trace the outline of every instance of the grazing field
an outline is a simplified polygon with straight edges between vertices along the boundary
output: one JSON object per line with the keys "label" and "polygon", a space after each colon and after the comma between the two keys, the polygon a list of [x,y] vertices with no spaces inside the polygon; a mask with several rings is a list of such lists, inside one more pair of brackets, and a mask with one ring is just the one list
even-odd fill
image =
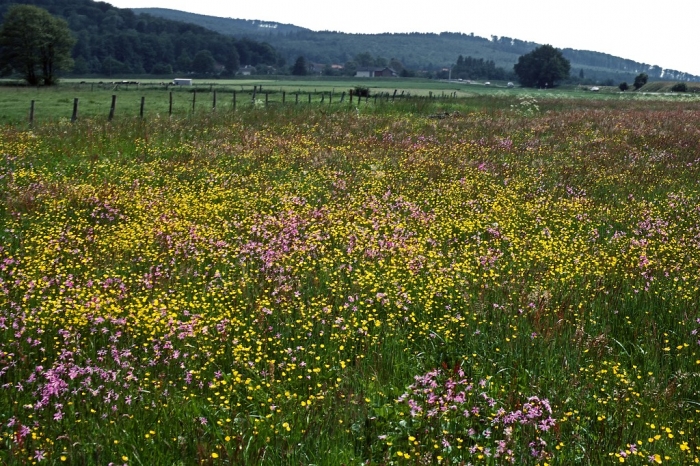
{"label": "grazing field", "polygon": [[445,101],[414,100],[363,106],[245,106],[233,111],[201,112],[186,118],[93,118],[0,128],[0,464],[254,465],[587,464],[692,464],[700,458],[700,103],[495,95]]}
{"label": "grazing field", "polygon": [[[135,84],[120,79],[108,82],[104,79],[64,80],[60,85],[49,88],[34,88],[22,86],[10,86],[8,81],[0,82],[0,123],[17,125],[29,122],[31,102],[34,101],[34,124],[42,124],[72,119],[75,98],[79,100],[77,118],[108,119],[113,95],[117,98],[113,117],[117,119],[132,119],[141,115],[141,101],[143,97],[143,119],[148,120],[160,117],[189,118],[194,115],[214,111],[227,111],[254,106],[261,107],[321,105],[334,110],[362,107],[369,108],[390,101],[397,101],[412,97],[457,103],[456,107],[478,109],[510,106],[514,99],[535,97],[539,100],[558,100],[564,102],[574,100],[606,100],[612,103],[641,100],[653,103],[663,99],[683,104],[700,101],[700,95],[691,93],[657,94],[628,92],[623,94],[616,88],[604,88],[599,92],[592,92],[583,87],[574,87],[539,90],[506,87],[506,83],[496,83],[486,87],[482,82],[467,83],[420,79],[359,78],[307,79],[273,79],[193,80],[193,87],[172,86],[169,80],[142,80]],[[358,87],[367,88],[371,95],[359,104],[356,96],[351,100],[348,92]]]}

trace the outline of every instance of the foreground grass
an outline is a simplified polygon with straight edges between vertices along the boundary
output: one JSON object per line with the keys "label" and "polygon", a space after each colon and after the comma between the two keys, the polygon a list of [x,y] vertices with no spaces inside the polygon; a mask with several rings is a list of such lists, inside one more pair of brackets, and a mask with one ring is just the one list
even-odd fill
{"label": "foreground grass", "polygon": [[0,457],[8,464],[195,464],[514,464],[692,463],[700,457],[700,353],[698,349],[700,268],[699,108],[691,102],[682,108],[666,103],[533,102],[495,98],[481,111],[407,103],[374,111],[280,108],[228,112],[188,119],[58,122],[28,131],[6,127],[0,136],[0,238]]}

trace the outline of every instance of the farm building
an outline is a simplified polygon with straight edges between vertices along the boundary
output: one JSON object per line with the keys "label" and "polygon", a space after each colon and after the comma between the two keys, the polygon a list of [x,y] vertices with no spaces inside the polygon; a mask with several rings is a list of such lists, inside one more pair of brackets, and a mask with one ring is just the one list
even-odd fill
{"label": "farm building", "polygon": [[250,65],[246,65],[239,69],[238,73],[239,75],[248,76],[256,72],[256,68]]}
{"label": "farm building", "polygon": [[173,79],[172,85],[182,86],[191,86],[192,84],[192,79],[190,79],[176,78],[177,79]]}
{"label": "farm building", "polygon": [[355,77],[398,77],[398,73],[392,69],[387,67],[381,68],[359,68],[357,69]]}

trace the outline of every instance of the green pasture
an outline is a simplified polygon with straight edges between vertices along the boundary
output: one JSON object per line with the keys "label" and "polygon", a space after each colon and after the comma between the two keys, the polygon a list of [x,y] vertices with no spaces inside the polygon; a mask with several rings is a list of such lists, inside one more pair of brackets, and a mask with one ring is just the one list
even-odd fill
{"label": "green pasture", "polygon": [[[143,117],[147,119],[158,116],[189,117],[194,113],[213,111],[228,111],[234,109],[234,92],[236,101],[235,106],[263,106],[323,104],[342,110],[342,105],[358,106],[357,97],[350,101],[349,91],[357,87],[368,87],[371,97],[361,102],[366,108],[389,102],[423,99],[432,99],[436,105],[428,105],[431,112],[435,106],[482,108],[486,99],[493,98],[487,106],[509,106],[513,97],[544,99],[619,99],[626,100],[636,98],[658,99],[660,96],[645,96],[630,93],[623,95],[610,89],[597,94],[581,88],[561,88],[550,90],[537,90],[518,88],[508,89],[504,83],[495,82],[488,86],[482,83],[446,82],[431,80],[403,79],[274,79],[194,80],[192,87],[177,87],[160,80],[142,80],[137,84],[122,84],[120,80],[109,81],[96,79],[66,79],[54,88],[39,88],[5,85],[0,87],[0,124],[29,123],[31,102],[34,101],[34,124],[72,118],[74,102],[78,98],[78,118],[109,118],[112,96],[116,96],[114,118],[132,118],[141,116],[141,99],[144,99]],[[427,108],[423,101],[417,108]],[[172,92],[172,108],[169,102]]]}

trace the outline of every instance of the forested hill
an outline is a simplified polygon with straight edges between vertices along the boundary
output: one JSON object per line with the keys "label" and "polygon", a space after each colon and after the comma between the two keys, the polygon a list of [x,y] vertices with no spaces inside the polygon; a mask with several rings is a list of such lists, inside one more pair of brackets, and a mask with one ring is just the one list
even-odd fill
{"label": "forested hill", "polygon": [[[145,14],[136,14],[128,9],[119,9],[107,3],[88,0],[24,0],[19,3],[38,6],[66,20],[77,42],[72,52],[75,63],[74,74],[96,73],[105,75],[140,74],[168,74],[174,72],[187,72],[232,74],[242,65],[278,65],[280,58],[272,46],[254,39],[233,37],[215,32],[195,24],[180,22]],[[18,0],[0,0],[0,21],[12,4],[17,4]]]}
{"label": "forested hill", "polygon": [[286,34],[291,32],[308,31],[312,30],[293,25],[273,22],[216,17],[163,8],[134,8],[133,11],[137,13],[144,13],[159,17],[182,22],[192,23],[223,34],[240,36],[246,35],[260,39],[280,34]]}
{"label": "forested hill", "polygon": [[[433,70],[454,64],[459,55],[494,61],[495,65],[510,71],[520,55],[529,52],[541,44],[505,37],[484,38],[471,34],[449,33],[432,34],[428,33],[382,34],[353,34],[325,31],[313,31],[288,24],[215,17],[159,8],[138,8],[135,12],[193,23],[230,36],[247,37],[268,42],[290,63],[298,56],[304,56],[308,61],[326,64],[344,64],[360,54],[366,53],[387,59],[396,58],[407,68]],[[642,72],[647,73],[652,80],[684,80],[699,81],[700,77],[679,71],[662,68],[598,52],[572,49],[562,49],[564,56],[571,61],[571,74],[595,80],[632,81],[636,75]]]}

